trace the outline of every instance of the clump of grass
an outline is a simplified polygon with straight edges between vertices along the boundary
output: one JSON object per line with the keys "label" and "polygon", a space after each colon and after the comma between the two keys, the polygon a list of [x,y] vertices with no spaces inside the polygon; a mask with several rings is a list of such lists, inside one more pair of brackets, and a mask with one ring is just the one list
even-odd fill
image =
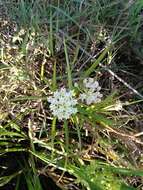
{"label": "clump of grass", "polygon": [[[115,56],[114,49],[118,40],[123,39],[127,34],[123,26],[128,21],[121,16],[125,15],[130,6],[128,2],[98,1],[94,2],[66,1],[62,3],[59,1],[51,4],[44,1],[25,1],[21,0],[14,6],[13,1],[6,6],[17,12],[12,12],[12,16],[18,24],[15,23],[16,31],[12,31],[8,41],[5,41],[5,31],[2,32],[2,41],[3,45],[0,56],[1,60],[0,75],[1,79],[0,84],[1,101],[0,116],[0,146],[1,150],[0,159],[2,167],[2,171],[0,179],[0,186],[4,189],[7,183],[15,190],[21,187],[23,175],[26,185],[25,189],[34,189],[38,190],[45,189],[41,176],[45,175],[45,183],[48,183],[49,176],[62,189],[98,189],[114,190],[133,189],[138,186],[133,183],[130,176],[135,176],[137,181],[141,181],[143,173],[140,168],[142,157],[139,153],[141,149],[142,143],[140,139],[136,137],[130,123],[138,118],[127,111],[126,106],[136,102],[129,103],[121,102],[117,91],[112,88],[108,88],[104,80],[106,75],[103,68],[107,65],[111,65],[113,57]],[[9,156],[14,155],[16,158],[16,167],[11,171],[8,170],[13,166],[13,160],[9,161]],[[109,26],[111,17],[117,27]],[[7,23],[3,29],[12,27]],[[64,93],[68,96],[64,104]],[[60,109],[63,115],[58,115]],[[101,90],[97,81],[101,84]],[[74,104],[70,103],[74,100]],[[7,162],[3,162],[6,158]]]}

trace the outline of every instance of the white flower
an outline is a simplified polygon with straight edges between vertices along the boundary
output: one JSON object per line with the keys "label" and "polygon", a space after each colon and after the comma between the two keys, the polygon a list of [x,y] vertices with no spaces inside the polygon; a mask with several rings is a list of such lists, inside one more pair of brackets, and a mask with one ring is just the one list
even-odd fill
{"label": "white flower", "polygon": [[53,115],[57,117],[58,117],[59,120],[65,119],[69,119],[72,114],[76,114],[77,112],[77,108],[75,107],[77,104],[77,100],[73,98],[74,93],[72,92],[74,91],[68,91],[64,88],[61,88],[61,89],[54,92],[53,96],[52,96],[48,98],[48,102],[50,103],[50,110],[51,110]]}
{"label": "white flower", "polygon": [[100,102],[103,95],[99,92],[97,92],[87,91],[87,92],[80,94],[79,98],[82,102],[86,102],[87,105],[89,105],[93,103],[97,103]]}
{"label": "white flower", "polygon": [[83,80],[83,82],[84,88],[85,88],[83,93],[81,95],[80,93],[79,99],[83,102],[84,102],[88,105],[95,103],[96,103],[100,102],[103,95],[100,93],[101,87],[99,85],[98,81],[97,81],[93,78],[87,78]]}
{"label": "white flower", "polygon": [[[99,88],[99,84],[98,81],[94,80],[94,78],[87,78],[83,80],[83,84],[85,88],[90,89],[92,91],[94,91]],[[98,90],[99,91],[101,88]]]}

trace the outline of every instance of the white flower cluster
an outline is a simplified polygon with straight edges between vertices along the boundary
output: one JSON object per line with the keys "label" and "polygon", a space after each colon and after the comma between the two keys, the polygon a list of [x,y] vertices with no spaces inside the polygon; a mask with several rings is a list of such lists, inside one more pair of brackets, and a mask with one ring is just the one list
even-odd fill
{"label": "white flower cluster", "polygon": [[79,97],[79,99],[83,102],[84,102],[88,105],[95,103],[96,103],[100,102],[103,95],[100,93],[101,87],[99,85],[98,81],[97,81],[93,78],[87,78],[83,80],[83,84],[85,89],[84,88],[84,93],[81,93]]}
{"label": "white flower cluster", "polygon": [[76,114],[78,111],[76,107],[74,107],[78,104],[78,100],[80,100],[88,105],[95,103],[100,102],[103,95],[100,92],[101,88],[96,80],[92,78],[86,78],[88,79],[84,79],[83,82],[84,92],[79,95],[79,98],[75,99],[74,96],[74,92],[70,90],[71,91],[67,91],[65,88],[61,88],[60,90],[55,91],[53,95],[48,98],[48,102],[50,103],[50,109],[53,115],[59,119],[60,120],[65,119],[69,119],[71,115]]}
{"label": "white flower cluster", "polygon": [[50,108],[52,112],[52,114],[58,118],[60,120],[65,119],[69,119],[72,114],[76,114],[77,112],[77,108],[74,107],[77,105],[77,100],[73,98],[74,94],[73,91],[68,91],[64,88],[61,88],[61,89],[54,92],[53,96],[48,98],[48,102],[50,103]]}

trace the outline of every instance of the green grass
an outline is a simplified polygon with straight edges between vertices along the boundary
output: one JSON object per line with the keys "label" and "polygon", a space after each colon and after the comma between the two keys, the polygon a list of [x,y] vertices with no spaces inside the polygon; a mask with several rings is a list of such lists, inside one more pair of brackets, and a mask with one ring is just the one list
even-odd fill
{"label": "green grass", "polygon": [[[135,100],[140,97],[131,96],[127,88],[120,84],[118,80],[105,71],[106,67],[120,74],[120,69],[122,69],[122,64],[128,69],[129,65],[141,59],[142,44],[139,42],[142,40],[141,29],[142,21],[141,12],[143,5],[142,0],[134,1],[125,0],[117,1],[110,0],[84,1],[79,0],[63,1],[59,0],[50,2],[42,0],[30,1],[23,0],[15,1],[1,1],[2,6],[3,16],[1,31],[0,72],[0,166],[0,187],[19,190],[22,186],[24,190],[43,190],[55,184],[54,188],[67,189],[96,190],[122,190],[141,189],[143,172],[142,167],[142,146],[141,135],[136,123],[142,120],[142,100]],[[64,86],[70,90],[74,90],[74,94],[77,100],[81,93],[85,92],[83,80],[88,77],[92,77],[99,81],[102,87],[101,91],[103,95],[102,101],[91,105],[85,103],[78,100],[78,113],[72,116],[67,120],[60,120],[51,113],[47,99],[57,90]],[[132,85],[137,80],[131,79]],[[127,76],[121,75],[125,81]],[[54,181],[50,184],[49,177]],[[44,181],[41,179],[44,175]]]}

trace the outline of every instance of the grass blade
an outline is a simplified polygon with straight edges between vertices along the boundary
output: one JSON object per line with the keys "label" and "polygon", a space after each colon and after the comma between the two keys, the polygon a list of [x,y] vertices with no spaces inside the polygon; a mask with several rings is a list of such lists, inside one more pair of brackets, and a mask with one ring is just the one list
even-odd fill
{"label": "grass blade", "polygon": [[98,57],[96,61],[95,59],[95,61],[85,72],[83,76],[83,77],[87,77],[93,72],[94,72],[95,69],[105,57],[111,47],[109,46],[107,46],[103,51],[99,57]]}
{"label": "grass blade", "polygon": [[68,79],[68,83],[69,89],[72,89],[72,76],[70,66],[69,59],[67,51],[67,48],[66,43],[64,38],[64,49],[66,58],[67,68]]}

